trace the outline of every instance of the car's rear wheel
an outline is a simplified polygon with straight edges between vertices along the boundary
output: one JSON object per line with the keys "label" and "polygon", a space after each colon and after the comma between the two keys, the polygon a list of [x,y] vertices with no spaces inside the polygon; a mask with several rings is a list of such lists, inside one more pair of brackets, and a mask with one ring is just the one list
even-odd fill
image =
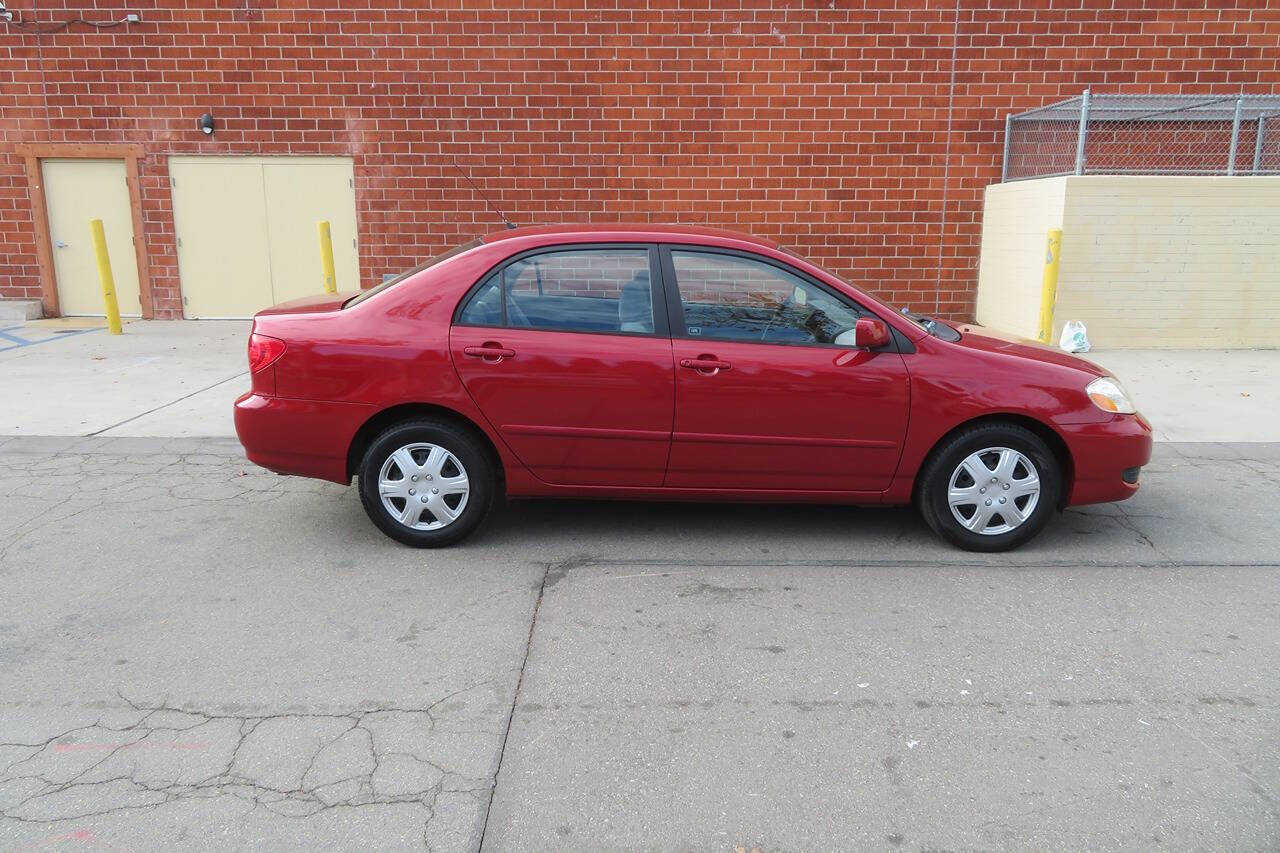
{"label": "car's rear wheel", "polygon": [[446,421],[423,419],[403,422],[385,430],[367,448],[359,469],[359,490],[364,508],[375,525],[390,537],[414,547],[442,547],[456,543],[474,531],[489,512],[495,489],[494,468],[484,448],[468,431]]}
{"label": "car's rear wheel", "polygon": [[989,423],[966,429],[951,437],[931,458],[921,476],[919,503],[921,513],[932,529],[952,544],[969,551],[992,552],[1010,550],[1028,541],[1042,529],[1057,507],[1061,490],[1061,475],[1056,458],[1042,439],[1028,429],[1009,423]]}

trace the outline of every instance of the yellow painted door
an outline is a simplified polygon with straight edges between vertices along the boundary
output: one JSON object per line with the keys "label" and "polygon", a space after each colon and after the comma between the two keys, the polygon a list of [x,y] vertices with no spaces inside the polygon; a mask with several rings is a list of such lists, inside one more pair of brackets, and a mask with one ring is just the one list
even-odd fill
{"label": "yellow painted door", "polygon": [[324,292],[317,223],[327,219],[331,224],[337,285],[341,289],[359,288],[352,159],[337,157],[192,157],[169,158],[181,287],[185,316],[192,318],[246,317],[273,304]]}
{"label": "yellow painted door", "polygon": [[191,319],[248,317],[273,303],[270,273],[270,248],[261,164],[251,158],[171,157],[169,163],[180,279],[184,316]]}
{"label": "yellow painted door", "polygon": [[63,315],[104,316],[105,310],[90,229],[91,219],[103,220],[119,310],[122,316],[141,316],[139,280],[133,230],[133,219],[124,160],[109,159],[45,159],[41,161],[60,311]]}
{"label": "yellow painted door", "polygon": [[265,192],[271,248],[271,274],[274,302],[280,302],[324,292],[324,287],[317,224],[324,219],[330,222],[335,265],[336,286],[340,290],[354,290],[359,288],[352,160],[345,158],[277,158],[263,161]]}

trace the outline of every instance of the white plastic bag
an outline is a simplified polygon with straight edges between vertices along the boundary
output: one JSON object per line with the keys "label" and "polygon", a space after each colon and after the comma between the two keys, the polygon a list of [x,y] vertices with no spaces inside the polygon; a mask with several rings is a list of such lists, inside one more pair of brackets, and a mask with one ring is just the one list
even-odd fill
{"label": "white plastic bag", "polygon": [[1060,338],[1059,345],[1062,350],[1072,353],[1083,353],[1090,351],[1090,344],[1088,340],[1084,323],[1080,321],[1069,321],[1064,325]]}

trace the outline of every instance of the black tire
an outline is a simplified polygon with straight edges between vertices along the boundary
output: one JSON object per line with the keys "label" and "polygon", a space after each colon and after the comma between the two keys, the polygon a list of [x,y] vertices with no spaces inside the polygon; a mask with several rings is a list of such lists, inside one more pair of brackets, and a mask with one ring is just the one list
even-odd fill
{"label": "black tire", "polygon": [[[388,536],[404,544],[424,548],[444,547],[457,543],[469,535],[481,524],[491,508],[496,488],[496,480],[493,463],[480,441],[468,430],[448,421],[423,418],[402,422],[386,429],[370,443],[359,466],[359,493],[366,512],[375,525]],[[447,461],[443,476],[453,477],[465,472],[468,487],[465,502],[456,518],[434,529],[419,529],[407,525],[391,515],[379,493],[379,481],[384,465],[398,449],[421,444],[439,447],[453,456],[455,461]],[[425,482],[429,477],[422,473],[421,499],[437,500],[430,492],[434,484]],[[426,507],[419,522],[425,524],[441,523]],[[395,497],[391,502],[393,507],[403,508],[408,498]],[[463,503],[460,495],[457,502],[446,496],[452,502],[444,511],[451,512]],[[410,455],[425,458],[428,451],[417,449]],[[404,478],[409,478],[396,466],[390,469]]]}
{"label": "black tire", "polygon": [[[1041,438],[1026,428],[1010,423],[991,422],[965,429],[952,436],[932,455],[921,473],[918,494],[919,510],[928,525],[951,544],[968,551],[983,552],[1000,552],[1018,547],[1038,534],[1058,507],[1062,487],[1060,467],[1052,452]],[[995,532],[1011,523],[999,515],[998,507],[1007,490],[1006,483],[1012,481],[1014,486],[1010,493],[1016,495],[1018,491],[1015,474],[994,484],[985,479],[980,483],[970,475],[959,473],[960,464],[974,453],[1005,447],[1020,454],[1035,467],[1040,484],[1034,505],[1023,521],[1005,532]],[[969,529],[956,518],[948,499],[953,475],[961,488],[992,488],[996,506],[986,529],[994,532],[981,533]],[[1013,509],[1020,514],[1030,498],[1018,496]],[[974,519],[982,509],[976,503],[966,519]],[[988,465],[999,457],[993,453],[980,458]],[[1019,462],[1015,471],[1027,474],[1025,465]],[[984,502],[993,498],[984,494],[974,496]],[[966,508],[962,506],[956,511],[965,516]]]}

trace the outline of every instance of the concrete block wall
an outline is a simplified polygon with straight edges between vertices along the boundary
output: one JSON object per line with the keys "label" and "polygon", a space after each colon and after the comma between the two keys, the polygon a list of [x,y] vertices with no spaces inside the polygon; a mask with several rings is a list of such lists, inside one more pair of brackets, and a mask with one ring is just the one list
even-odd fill
{"label": "concrete block wall", "polygon": [[1103,176],[1099,175],[1023,181],[987,188],[977,303],[977,322],[1033,337],[1036,332],[1046,229],[1060,224],[1063,238],[1053,341],[1069,319],[1085,322],[1091,342],[1101,348],[1173,347],[1218,348],[1277,347],[1280,337],[1280,176]]}

